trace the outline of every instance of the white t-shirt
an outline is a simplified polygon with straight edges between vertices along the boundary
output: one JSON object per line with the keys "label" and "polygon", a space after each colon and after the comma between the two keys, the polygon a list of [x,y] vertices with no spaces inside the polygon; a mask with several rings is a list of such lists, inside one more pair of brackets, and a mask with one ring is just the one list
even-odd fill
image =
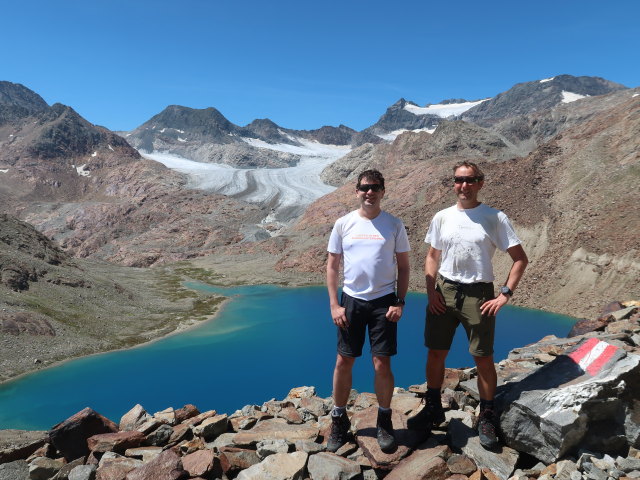
{"label": "white t-shirt", "polygon": [[521,243],[516,234],[511,223],[506,215],[501,211],[483,204],[471,209],[459,209],[456,205],[440,211],[435,215],[429,227],[425,240],[434,248],[442,251],[439,272],[445,278],[462,283],[493,282],[495,278],[493,273],[492,258],[497,247],[504,252],[511,247]]}
{"label": "white t-shirt", "polygon": [[344,280],[343,291],[353,297],[365,300],[372,300],[394,292],[396,287],[397,265],[395,254],[410,251],[410,247],[406,230],[401,220],[383,211],[375,218],[371,220],[361,217],[356,210],[338,219],[333,228],[328,245],[328,252],[336,254],[342,254],[344,263]]}

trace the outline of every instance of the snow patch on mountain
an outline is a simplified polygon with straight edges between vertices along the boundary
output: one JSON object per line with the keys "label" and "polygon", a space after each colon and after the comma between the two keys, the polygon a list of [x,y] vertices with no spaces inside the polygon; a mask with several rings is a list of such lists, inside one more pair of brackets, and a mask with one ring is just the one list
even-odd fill
{"label": "snow patch on mountain", "polygon": [[406,110],[416,115],[428,115],[426,114],[436,115],[443,118],[447,118],[451,116],[458,116],[475,106],[480,104],[490,99],[483,99],[483,100],[472,102],[455,103],[447,104],[438,104],[421,107],[407,103],[404,108]]}
{"label": "snow patch on mountain", "polygon": [[583,95],[571,92],[565,91],[563,89],[562,94],[562,103],[568,103],[584,98],[589,96],[587,95]]}
{"label": "snow patch on mountain", "polygon": [[555,77],[550,77],[552,78],[548,78],[540,80],[539,83],[544,83],[549,82],[553,80],[554,80]]}
{"label": "snow patch on mountain", "polygon": [[408,132],[426,132],[431,134],[435,132],[436,128],[422,128],[420,129],[409,130],[407,129],[399,129],[389,133],[385,134],[377,135],[381,138],[387,141],[393,141],[398,136],[403,133]]}

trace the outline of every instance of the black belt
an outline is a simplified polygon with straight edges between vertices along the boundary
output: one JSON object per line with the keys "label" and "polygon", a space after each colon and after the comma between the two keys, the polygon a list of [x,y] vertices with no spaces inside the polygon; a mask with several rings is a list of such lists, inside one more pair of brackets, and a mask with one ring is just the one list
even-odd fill
{"label": "black belt", "polygon": [[460,282],[448,279],[448,278],[441,276],[440,275],[441,280],[445,283],[447,283],[458,286],[463,287],[474,286],[476,285],[489,284],[493,282],[484,282],[464,283]]}
{"label": "black belt", "polygon": [[464,291],[466,287],[472,287],[477,285],[488,284],[493,282],[485,282],[465,283],[454,281],[440,275],[441,280],[445,283],[448,283],[456,286],[455,305],[458,310],[461,310],[463,306],[464,300],[466,296]]}

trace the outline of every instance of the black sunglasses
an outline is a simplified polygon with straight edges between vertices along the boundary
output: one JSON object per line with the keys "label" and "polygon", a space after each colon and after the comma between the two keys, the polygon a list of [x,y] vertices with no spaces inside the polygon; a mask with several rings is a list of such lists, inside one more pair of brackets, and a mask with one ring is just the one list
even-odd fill
{"label": "black sunglasses", "polygon": [[385,189],[384,188],[383,186],[379,184],[362,184],[357,186],[357,190],[358,190],[365,193],[372,189],[374,192],[379,192]]}
{"label": "black sunglasses", "polygon": [[481,177],[473,176],[454,176],[454,181],[456,184],[469,183],[467,184],[477,183],[483,180],[482,179]]}

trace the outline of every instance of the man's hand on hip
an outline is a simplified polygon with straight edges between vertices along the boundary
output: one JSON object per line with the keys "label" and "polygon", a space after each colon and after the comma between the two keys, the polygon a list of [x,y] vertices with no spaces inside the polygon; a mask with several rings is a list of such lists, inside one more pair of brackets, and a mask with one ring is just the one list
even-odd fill
{"label": "man's hand on hip", "polygon": [[502,307],[508,303],[509,297],[503,294],[497,295],[497,297],[482,304],[480,308],[482,315],[495,316]]}
{"label": "man's hand on hip", "polygon": [[403,306],[397,305],[399,306],[390,306],[386,315],[387,320],[395,323],[399,321],[402,315],[403,310]]}
{"label": "man's hand on hip", "polygon": [[335,325],[336,325],[342,329],[346,329],[348,326],[348,321],[345,314],[345,308],[338,305],[339,306],[331,307],[331,314]]}

